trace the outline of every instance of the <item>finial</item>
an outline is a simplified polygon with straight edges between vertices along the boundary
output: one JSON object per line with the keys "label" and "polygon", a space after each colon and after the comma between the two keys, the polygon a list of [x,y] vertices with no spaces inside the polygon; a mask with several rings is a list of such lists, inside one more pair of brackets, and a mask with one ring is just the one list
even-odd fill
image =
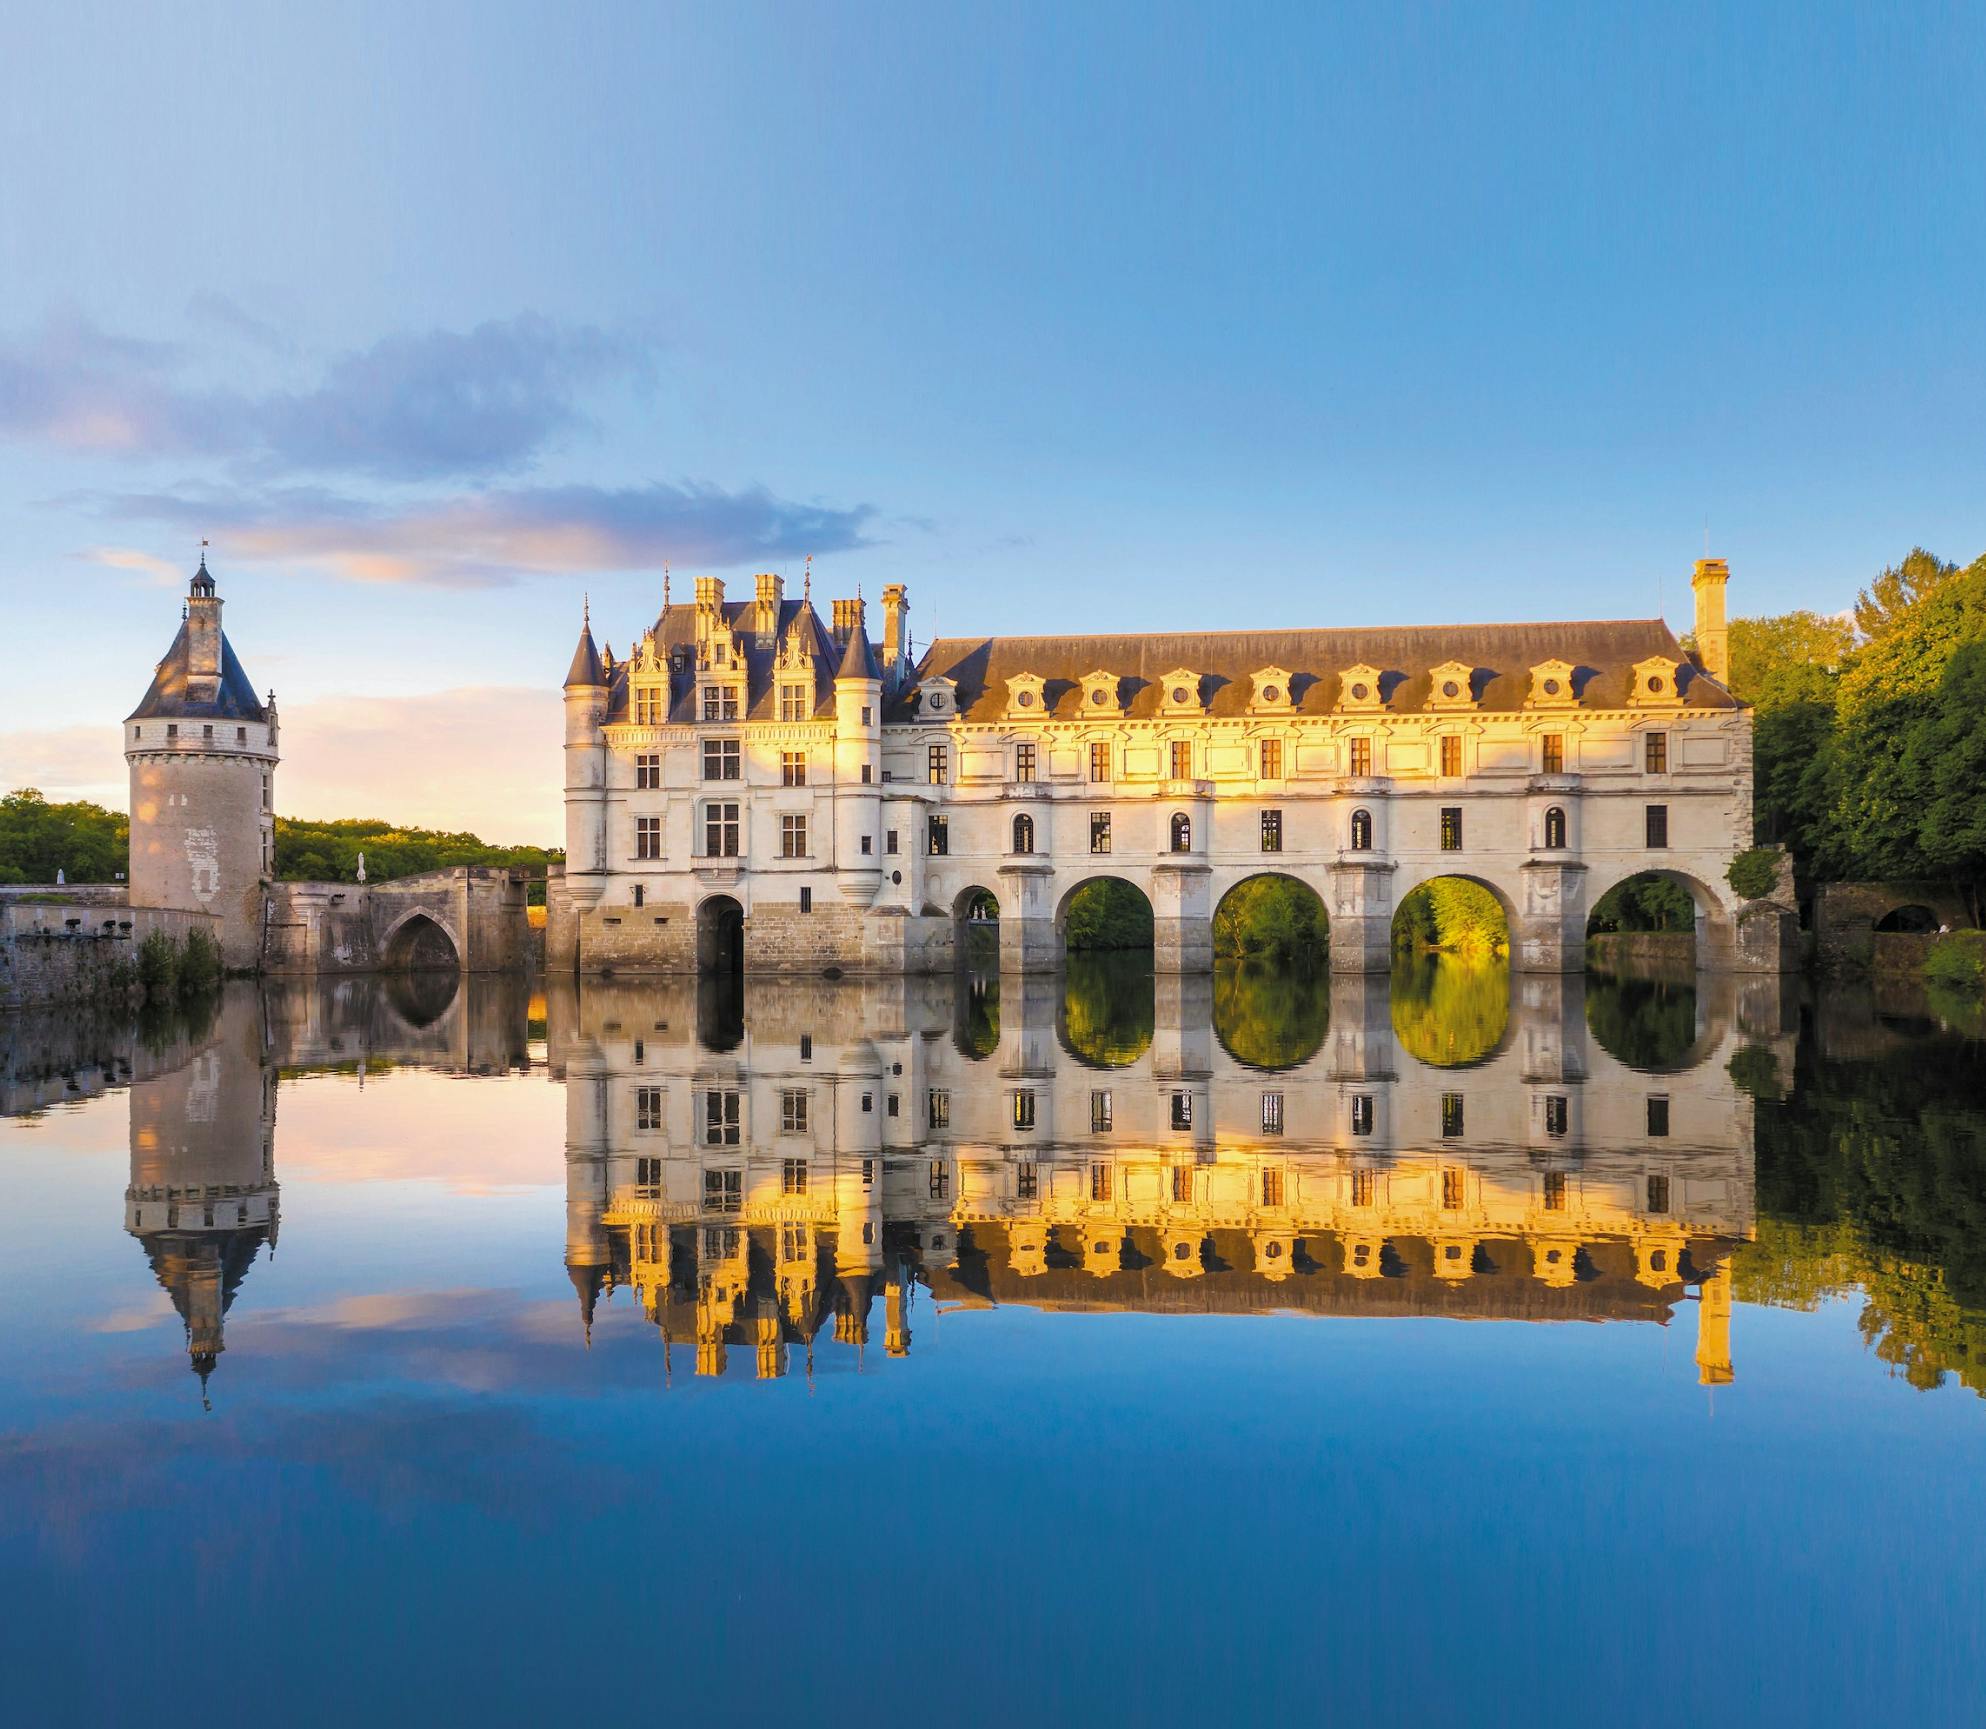
{"label": "finial", "polygon": [[583,595],[583,629],[590,631],[590,591],[585,591]]}
{"label": "finial", "polygon": [[663,593],[664,612],[666,613],[670,606],[670,580],[671,574],[669,564],[665,562]]}
{"label": "finial", "polygon": [[205,572],[207,550],[210,544],[208,539],[203,537],[200,543],[201,549],[199,568],[201,572]]}
{"label": "finial", "polygon": [[803,598],[809,605],[811,602],[811,565],[813,555],[808,554],[805,560],[805,571],[803,579]]}

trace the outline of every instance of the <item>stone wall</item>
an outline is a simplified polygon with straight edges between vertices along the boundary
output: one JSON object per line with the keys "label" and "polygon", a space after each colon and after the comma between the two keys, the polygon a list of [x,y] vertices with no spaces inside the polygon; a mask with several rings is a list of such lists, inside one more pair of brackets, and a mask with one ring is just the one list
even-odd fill
{"label": "stone wall", "polygon": [[1815,891],[1813,901],[1813,932],[1816,964],[1822,971],[1867,971],[1876,961],[1876,924],[1890,913],[1910,905],[1928,906],[1939,921],[1956,929],[1971,923],[1963,898],[1952,885],[1903,880],[1820,885]]}
{"label": "stone wall", "polygon": [[67,899],[49,902],[9,899],[0,902],[0,1009],[104,999],[124,1000],[135,977],[138,947],[153,931],[162,931],[181,943],[189,932],[198,928],[219,939],[218,921],[208,913],[126,907],[106,899],[83,905]]}
{"label": "stone wall", "polygon": [[1587,939],[1588,963],[1603,970],[1623,969],[1638,977],[1669,978],[1687,981],[1694,977],[1696,965],[1696,940],[1693,932],[1633,932],[1618,931],[1597,933]]}
{"label": "stone wall", "polygon": [[[483,867],[456,867],[376,884],[275,882],[265,888],[266,922],[262,946],[262,971],[276,975],[337,976],[427,964],[452,949],[455,967],[466,972],[521,971],[528,967],[537,947],[527,921],[525,872]],[[415,935],[428,927],[446,939],[446,949],[435,945],[415,954]]]}

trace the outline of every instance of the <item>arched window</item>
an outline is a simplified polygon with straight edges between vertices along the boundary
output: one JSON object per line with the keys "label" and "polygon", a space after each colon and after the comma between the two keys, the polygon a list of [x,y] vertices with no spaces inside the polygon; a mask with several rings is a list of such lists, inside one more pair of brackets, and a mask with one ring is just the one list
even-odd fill
{"label": "arched window", "polygon": [[1547,809],[1544,816],[1544,848],[1553,850],[1564,849],[1567,844],[1567,833],[1566,814],[1562,807],[1553,806]]}
{"label": "arched window", "polygon": [[1370,811],[1360,807],[1352,813],[1350,827],[1350,849],[1356,851],[1370,851],[1373,845],[1373,823]]}
{"label": "arched window", "polygon": [[1013,850],[1016,854],[1028,854],[1034,850],[1034,823],[1031,815],[1023,813],[1015,817],[1012,824]]}
{"label": "arched window", "polygon": [[1191,851],[1191,830],[1190,819],[1185,812],[1177,812],[1170,819],[1170,848],[1173,853],[1185,853]]}

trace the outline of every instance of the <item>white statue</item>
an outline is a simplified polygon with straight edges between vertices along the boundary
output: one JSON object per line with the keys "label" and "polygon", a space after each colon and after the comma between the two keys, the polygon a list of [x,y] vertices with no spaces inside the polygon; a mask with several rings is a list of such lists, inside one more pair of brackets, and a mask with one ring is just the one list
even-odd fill
{"label": "white statue", "polygon": [[359,851],[357,864],[356,879],[361,885],[367,880],[364,851]]}

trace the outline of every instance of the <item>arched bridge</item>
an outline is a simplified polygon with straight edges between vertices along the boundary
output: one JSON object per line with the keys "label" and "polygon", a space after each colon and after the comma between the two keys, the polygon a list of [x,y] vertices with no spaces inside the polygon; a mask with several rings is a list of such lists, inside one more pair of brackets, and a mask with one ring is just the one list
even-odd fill
{"label": "arched bridge", "polygon": [[525,872],[481,867],[456,867],[377,883],[276,883],[266,891],[262,970],[267,973],[313,975],[376,972],[491,972],[523,967],[529,954]]}

